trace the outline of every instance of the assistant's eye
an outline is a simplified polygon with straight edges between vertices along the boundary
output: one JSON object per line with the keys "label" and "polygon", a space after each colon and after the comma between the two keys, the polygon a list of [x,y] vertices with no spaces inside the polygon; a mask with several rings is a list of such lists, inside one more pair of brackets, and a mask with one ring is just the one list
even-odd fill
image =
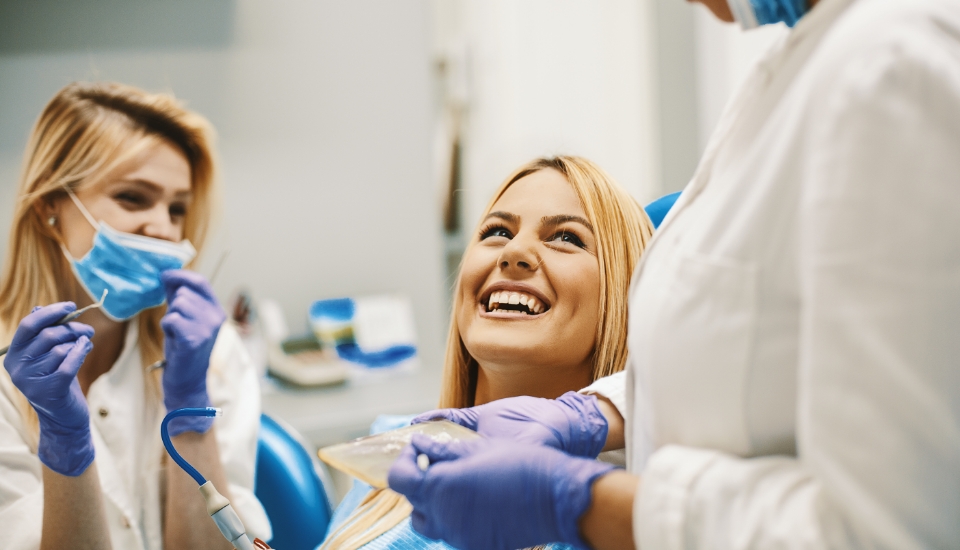
{"label": "assistant's eye", "polygon": [[134,210],[146,208],[149,204],[149,199],[144,195],[140,193],[129,191],[122,191],[114,195],[114,199],[127,209]]}
{"label": "assistant's eye", "polygon": [[187,205],[184,203],[175,203],[170,205],[169,209],[169,213],[172,219],[176,219],[185,217],[187,213],[188,209]]}
{"label": "assistant's eye", "polygon": [[510,240],[513,236],[509,230],[499,224],[482,229],[480,235],[480,240],[482,241],[494,237],[502,237]]}
{"label": "assistant's eye", "polygon": [[566,231],[560,231],[550,238],[547,242],[557,242],[568,243],[581,248],[586,248],[586,246],[582,239],[574,233]]}

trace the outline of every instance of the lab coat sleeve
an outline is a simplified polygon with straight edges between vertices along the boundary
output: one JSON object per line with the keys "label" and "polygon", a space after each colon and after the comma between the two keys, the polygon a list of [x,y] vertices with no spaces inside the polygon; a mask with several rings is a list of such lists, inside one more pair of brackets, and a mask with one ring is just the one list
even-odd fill
{"label": "lab coat sleeve", "polygon": [[265,540],[272,539],[270,523],[262,506],[254,493],[254,478],[261,409],[260,390],[255,368],[244,347],[235,327],[230,323],[225,323],[221,330],[211,358],[211,365],[208,375],[208,388],[213,406],[222,408],[224,414],[216,420],[216,435],[221,458],[229,484],[231,503],[243,521],[247,534]]}
{"label": "lab coat sleeve", "polygon": [[626,395],[626,372],[622,371],[596,380],[592,384],[578,392],[582,394],[595,394],[600,395],[609,400],[623,417],[627,416]]}
{"label": "lab coat sleeve", "polygon": [[[5,385],[10,383],[8,378],[0,381],[0,523],[4,548],[12,550],[34,550],[39,548],[42,526],[43,502],[43,490],[41,464],[35,453],[29,448],[25,428],[19,414],[12,401]],[[0,376],[6,377],[6,372],[1,372]]]}
{"label": "lab coat sleeve", "polygon": [[817,100],[816,124],[807,137],[801,195],[799,261],[800,315],[797,422],[798,457],[742,458],[707,449],[667,445],[655,451],[646,464],[634,508],[634,531],[637,548],[953,548],[960,539],[960,309],[960,53],[948,32],[930,28],[876,55],[854,59]]}

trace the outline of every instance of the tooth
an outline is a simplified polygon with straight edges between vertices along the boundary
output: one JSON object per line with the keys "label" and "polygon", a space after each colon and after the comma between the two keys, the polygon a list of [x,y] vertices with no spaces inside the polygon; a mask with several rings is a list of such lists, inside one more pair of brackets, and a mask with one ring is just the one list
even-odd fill
{"label": "tooth", "polygon": [[493,305],[495,302],[494,297],[495,296],[491,294],[488,301],[488,311],[493,309]]}
{"label": "tooth", "polygon": [[527,305],[528,303],[528,298],[525,294],[521,294],[519,300],[519,304],[522,305]]}
{"label": "tooth", "polygon": [[539,313],[541,309],[541,305],[538,301],[534,301],[532,305],[528,304],[531,310],[535,313]]}
{"label": "tooth", "polygon": [[513,305],[519,304],[519,299],[520,301],[519,294],[517,293],[512,293],[509,297],[509,303]]}
{"label": "tooth", "polygon": [[500,298],[500,294],[499,292],[495,292],[492,294],[492,298],[495,303],[502,303],[502,301]]}

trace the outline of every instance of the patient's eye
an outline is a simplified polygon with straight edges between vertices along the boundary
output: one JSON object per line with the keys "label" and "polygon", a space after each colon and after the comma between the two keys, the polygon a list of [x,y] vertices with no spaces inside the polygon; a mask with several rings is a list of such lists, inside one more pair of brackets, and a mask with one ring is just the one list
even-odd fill
{"label": "patient's eye", "polygon": [[582,239],[574,233],[569,231],[560,231],[551,237],[547,242],[557,242],[568,243],[581,248],[586,248],[586,246]]}
{"label": "patient's eye", "polygon": [[507,229],[500,225],[492,225],[481,230],[480,237],[481,242],[489,238],[498,237],[509,239],[513,237],[512,233]]}

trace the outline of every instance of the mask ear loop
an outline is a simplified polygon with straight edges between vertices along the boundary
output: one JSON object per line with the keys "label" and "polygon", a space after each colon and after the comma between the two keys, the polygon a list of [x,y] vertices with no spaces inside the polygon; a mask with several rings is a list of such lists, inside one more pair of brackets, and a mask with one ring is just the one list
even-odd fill
{"label": "mask ear loop", "polygon": [[100,225],[92,216],[82,203],[79,200],[70,188],[65,188],[68,195],[83,215],[91,225],[95,229],[99,229]]}
{"label": "mask ear loop", "polygon": [[[94,229],[99,231],[100,226],[85,207],[79,200],[69,187],[63,187],[67,194],[88,222],[92,225]],[[60,248],[71,262],[75,260],[65,245],[62,238],[60,240]]]}

